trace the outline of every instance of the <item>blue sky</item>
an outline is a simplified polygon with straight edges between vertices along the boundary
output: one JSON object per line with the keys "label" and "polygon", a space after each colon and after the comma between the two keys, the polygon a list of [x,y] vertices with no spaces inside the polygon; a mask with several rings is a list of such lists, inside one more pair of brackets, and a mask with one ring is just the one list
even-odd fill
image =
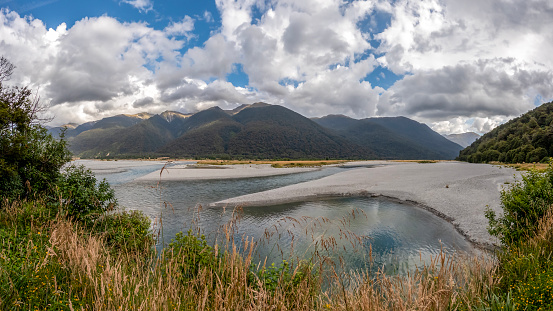
{"label": "blue sky", "polygon": [[553,4],[546,0],[527,2],[466,0],[461,4],[453,0],[212,0],[195,1],[121,0],[79,1],[59,0],[0,0],[0,52],[18,67],[11,83],[28,85],[36,89],[55,117],[54,123],[84,122],[115,114],[145,111],[157,113],[167,110],[193,112],[217,105],[225,109],[259,101],[283,105],[307,116],[314,117],[335,113],[357,118],[402,115],[426,123],[441,133],[455,133],[467,131],[485,132],[506,120],[553,98],[552,47]]}

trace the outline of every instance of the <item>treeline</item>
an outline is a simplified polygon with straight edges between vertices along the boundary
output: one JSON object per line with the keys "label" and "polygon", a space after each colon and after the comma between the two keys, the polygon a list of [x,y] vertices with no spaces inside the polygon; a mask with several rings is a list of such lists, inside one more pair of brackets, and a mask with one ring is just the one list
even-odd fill
{"label": "treeline", "polygon": [[483,136],[461,152],[457,160],[479,163],[497,161],[507,163],[520,163],[547,162],[553,154],[553,101],[542,105],[535,109],[496,128]]}

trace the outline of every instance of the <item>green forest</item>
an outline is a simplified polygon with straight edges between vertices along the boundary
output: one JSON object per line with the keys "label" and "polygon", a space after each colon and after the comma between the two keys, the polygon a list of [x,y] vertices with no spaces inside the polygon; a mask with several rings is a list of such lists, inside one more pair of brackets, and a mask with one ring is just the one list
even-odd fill
{"label": "green forest", "polygon": [[553,102],[546,103],[535,109],[496,128],[483,136],[468,147],[460,152],[458,160],[474,163],[482,163],[495,161],[507,163],[519,163],[548,162],[553,153]]}

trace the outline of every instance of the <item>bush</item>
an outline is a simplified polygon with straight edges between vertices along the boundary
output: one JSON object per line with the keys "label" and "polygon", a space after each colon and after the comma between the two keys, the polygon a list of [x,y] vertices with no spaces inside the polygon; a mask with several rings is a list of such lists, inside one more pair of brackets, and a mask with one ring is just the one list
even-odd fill
{"label": "bush", "polygon": [[64,209],[68,216],[73,217],[78,221],[82,221],[87,225],[92,225],[92,222],[107,211],[113,209],[116,203],[113,190],[105,179],[98,183],[93,173],[88,169],[83,166],[69,165],[64,171],[57,180],[56,187],[54,191],[55,198],[63,203]]}
{"label": "bush", "polygon": [[501,192],[501,203],[503,210],[503,215],[499,217],[491,210],[486,210],[486,217],[489,221],[489,233],[500,238],[501,242],[505,245],[509,245],[523,241],[533,236],[537,228],[537,224],[549,208],[553,203],[553,169],[551,163],[546,172],[542,173],[533,170],[527,173],[522,176],[522,182],[513,183],[510,188]]}
{"label": "bush", "polygon": [[3,89],[0,82],[0,177],[0,193],[4,197],[14,199],[19,197],[24,198],[32,197],[50,188],[52,184],[59,176],[61,167],[70,160],[70,154],[66,147],[66,141],[54,139],[42,126],[35,124],[38,104],[30,99],[31,93],[28,89],[21,89],[9,90]]}
{"label": "bush", "polygon": [[133,211],[127,212],[126,211],[119,213],[105,215],[97,220],[94,227],[94,232],[103,235],[107,244],[112,252],[123,252],[133,254],[146,254],[151,250],[154,243],[154,237],[150,230],[150,219],[139,211]]}
{"label": "bush", "polygon": [[[287,260],[283,260],[282,264],[278,267],[273,263],[268,267],[262,269],[256,274],[266,290],[272,293],[276,292],[279,287],[284,292],[293,295],[293,290],[298,287],[299,287],[302,282],[307,282],[313,289],[317,288],[315,280],[313,277],[313,265],[303,261],[300,262],[294,270],[294,265],[290,265]],[[255,277],[251,274],[249,280],[255,286]],[[254,270],[253,266],[250,270]]]}
{"label": "bush", "polygon": [[181,232],[177,233],[175,237],[165,250],[163,254],[166,259],[170,258],[177,259],[178,271],[179,275],[174,276],[184,282],[185,282],[195,277],[202,269],[215,270],[218,260],[214,250],[207,242],[204,235],[194,235],[191,229],[189,230],[186,235]]}

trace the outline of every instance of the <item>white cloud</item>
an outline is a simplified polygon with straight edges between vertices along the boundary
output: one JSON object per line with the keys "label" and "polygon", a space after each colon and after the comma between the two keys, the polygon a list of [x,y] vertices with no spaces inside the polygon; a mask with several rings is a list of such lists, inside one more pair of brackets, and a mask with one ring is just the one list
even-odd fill
{"label": "white cloud", "polygon": [[191,32],[194,30],[194,21],[191,17],[187,16],[185,16],[182,21],[178,22],[174,22],[167,26],[164,31],[167,35],[172,36],[184,36],[188,38],[192,37],[195,35]]}
{"label": "white cloud", "polygon": [[153,9],[153,2],[150,0],[124,0],[121,2],[125,3],[130,4],[141,12],[147,12]]}
{"label": "white cloud", "polygon": [[440,69],[423,71],[418,72],[399,81],[382,96],[378,108],[379,114],[392,115],[404,114],[430,120],[449,118],[457,116],[476,117],[495,115],[508,116],[517,115],[532,108],[535,97],[539,95],[549,98],[553,97],[553,71],[528,70],[524,69],[512,59],[495,59],[493,60],[481,60],[475,63],[447,66]]}
{"label": "white cloud", "polygon": [[513,117],[492,116],[494,117],[478,117],[472,118],[462,117],[458,117],[448,120],[430,123],[431,128],[435,131],[442,134],[456,134],[468,132],[474,132],[479,134],[483,134],[491,130],[499,125],[504,123]]}
{"label": "white cloud", "polygon": [[[283,105],[310,116],[341,113],[356,117],[402,115],[427,123],[440,132],[468,130],[483,132],[511,117],[533,108],[535,98],[553,99],[553,32],[553,3],[548,0],[515,1],[501,0],[480,1],[430,0],[367,1],[317,0],[215,0],[221,19],[221,27],[199,46],[183,50],[197,30],[191,17],[170,23],[161,31],[142,23],[126,23],[107,16],[83,19],[70,28],[63,24],[55,29],[47,29],[41,21],[4,9],[0,13],[0,51],[18,67],[12,82],[37,87],[45,101],[52,103],[59,122],[84,121],[117,113],[145,110],[159,112],[167,109],[193,111],[214,105],[225,107],[262,100]],[[404,76],[386,91],[372,85],[365,79],[379,65]],[[250,81],[247,88],[235,87],[225,79],[237,63],[241,64]],[[146,0],[124,0],[144,12],[152,10],[153,2]],[[213,16],[207,12],[194,18],[211,22]],[[389,23],[375,17],[382,12],[391,15]],[[372,38],[381,43],[376,50],[369,43]],[[383,82],[389,75],[382,73],[377,77]],[[374,33],[375,29],[385,29],[380,33]]]}

